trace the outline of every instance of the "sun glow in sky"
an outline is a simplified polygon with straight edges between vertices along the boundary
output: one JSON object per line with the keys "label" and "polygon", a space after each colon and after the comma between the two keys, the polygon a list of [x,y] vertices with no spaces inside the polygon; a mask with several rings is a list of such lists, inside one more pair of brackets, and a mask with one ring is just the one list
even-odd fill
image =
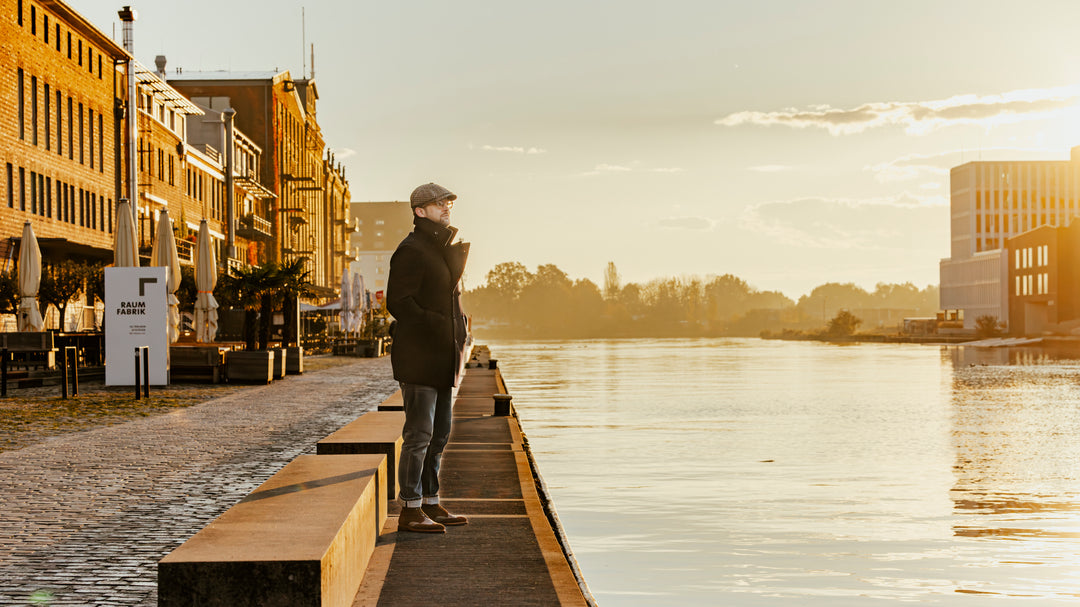
{"label": "sun glow in sky", "polygon": [[[937,284],[939,259],[948,255],[948,169],[972,160],[1066,159],[1080,138],[1080,4],[1074,1],[916,0],[897,2],[773,0],[753,3],[712,0],[554,0],[530,3],[489,0],[365,2],[338,0],[190,1],[137,3],[136,57],[151,67],[157,54],[168,56],[168,70],[303,69],[301,6],[305,6],[307,42],[314,45],[320,121],[328,144],[346,167],[354,201],[405,200],[414,186],[434,180],[459,194],[452,221],[473,245],[465,286],[480,286],[489,268],[502,261],[557,265],[572,276],[600,282],[606,262],[615,262],[625,282],[682,275],[736,274],[762,290],[779,290],[794,298],[825,282]],[[114,2],[69,0],[73,7],[107,33],[120,31]]]}

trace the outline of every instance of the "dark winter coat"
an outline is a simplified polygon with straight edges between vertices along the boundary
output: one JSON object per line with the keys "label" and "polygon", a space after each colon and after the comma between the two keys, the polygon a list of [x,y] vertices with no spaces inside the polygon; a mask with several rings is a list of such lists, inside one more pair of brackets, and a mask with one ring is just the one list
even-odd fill
{"label": "dark winter coat", "polygon": [[450,244],[458,230],[421,217],[414,217],[415,229],[400,243],[392,257],[386,295],[388,310],[396,320],[391,351],[394,378],[401,382],[444,388],[456,385],[466,342],[466,324],[460,301],[460,283],[469,249],[468,243]]}

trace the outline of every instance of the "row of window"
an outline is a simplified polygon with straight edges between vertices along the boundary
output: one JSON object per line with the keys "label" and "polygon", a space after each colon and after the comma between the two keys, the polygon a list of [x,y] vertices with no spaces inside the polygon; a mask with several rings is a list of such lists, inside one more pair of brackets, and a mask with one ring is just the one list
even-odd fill
{"label": "row of window", "polygon": [[140,139],[139,143],[140,149],[138,160],[138,170],[169,184],[175,186],[175,175],[176,161],[174,155],[161,148],[155,149],[151,144]]}
{"label": "row of window", "polygon": [[1041,245],[1037,247],[1028,247],[1015,250],[1015,258],[1014,267],[1017,269],[1024,269],[1034,267],[1041,267],[1049,265],[1049,260],[1048,245]]}
{"label": "row of window", "polygon": [[1056,196],[1040,196],[1035,191],[1029,194],[1036,194],[1032,196],[1025,192],[1013,191],[1006,192],[1003,196],[994,196],[995,192],[984,190],[980,190],[976,195],[976,210],[985,210],[989,212],[998,211],[1006,209],[1013,210],[1023,210],[1034,211],[1039,208],[1043,211],[1076,207],[1076,201]]}
{"label": "row of window", "polygon": [[18,68],[16,77],[17,87],[17,120],[18,138],[35,146],[43,145],[46,151],[55,150],[61,157],[66,153],[68,158],[90,166],[104,173],[104,124],[103,113],[76,101],[48,83],[39,81],[37,76],[27,74],[22,68]]}
{"label": "row of window", "polygon": [[225,187],[222,181],[199,169],[188,167],[187,172],[187,196],[200,201],[209,203],[209,213],[212,219],[224,220],[225,208]]}
{"label": "row of window", "polygon": [[11,163],[6,163],[6,196],[8,208],[16,209],[44,217],[104,232],[112,233],[112,199],[44,175],[35,171],[28,171],[23,167],[16,167]]}
{"label": "row of window", "polygon": [[1015,296],[1038,295],[1049,294],[1049,276],[1046,272],[1045,273],[1031,275],[1015,276]]}
{"label": "row of window", "polygon": [[1058,216],[1043,214],[1035,214],[1034,216],[1002,215],[988,215],[976,220],[976,231],[980,233],[984,232],[991,233],[1003,231],[1013,233],[1021,233],[1045,225],[1058,226]]}
{"label": "row of window", "polygon": [[[50,22],[49,14],[43,9],[39,20],[37,5],[30,3],[28,15],[24,5],[24,0],[17,0],[17,21],[19,26],[24,27],[29,24],[30,33],[35,37],[39,35],[39,25],[44,44],[54,47],[56,52],[63,53],[63,41],[60,21]],[[85,62],[84,58],[84,41],[68,29],[66,35],[66,55],[69,60],[77,61],[78,67],[86,67],[90,75],[94,74],[94,68],[96,64],[98,80],[103,78],[103,59],[100,51],[95,55],[94,48],[87,41],[85,45]]]}

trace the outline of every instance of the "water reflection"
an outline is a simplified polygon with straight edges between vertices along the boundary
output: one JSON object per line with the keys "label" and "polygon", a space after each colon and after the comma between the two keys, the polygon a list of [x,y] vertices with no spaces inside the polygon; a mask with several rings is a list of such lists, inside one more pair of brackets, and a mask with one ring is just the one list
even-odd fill
{"label": "water reflection", "polygon": [[989,349],[956,347],[945,349],[953,368],[952,402],[954,411],[953,438],[956,450],[953,531],[956,537],[981,542],[1006,542],[988,551],[997,557],[980,566],[989,571],[1014,568],[1031,569],[1030,576],[1041,577],[1058,572],[1062,577],[1041,580],[1032,586],[999,574],[987,577],[978,588],[957,588],[957,592],[1021,597],[1064,598],[1077,596],[1075,541],[1080,538],[1080,387],[1080,361],[1074,347]]}
{"label": "water reflection", "polygon": [[1080,522],[1080,356],[1065,349],[1053,350],[870,345],[839,348],[821,344],[702,339],[698,340],[603,340],[583,342],[492,343],[546,480],[590,587],[603,605],[866,605],[871,599],[929,604],[982,605],[988,595],[1071,601],[1080,591],[1078,544]]}

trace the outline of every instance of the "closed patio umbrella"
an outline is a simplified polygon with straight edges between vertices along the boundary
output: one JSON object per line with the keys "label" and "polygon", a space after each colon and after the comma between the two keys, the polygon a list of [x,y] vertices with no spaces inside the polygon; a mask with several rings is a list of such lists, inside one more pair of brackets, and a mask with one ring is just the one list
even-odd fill
{"label": "closed patio umbrella", "polygon": [[351,291],[350,274],[348,268],[344,268],[342,276],[340,294],[340,307],[339,324],[342,331],[348,333],[351,329]]}
{"label": "closed patio umbrella", "polygon": [[351,305],[353,316],[353,331],[362,331],[363,325],[365,306],[364,282],[362,276],[357,272],[353,277],[351,293],[352,300]]}
{"label": "closed patio umbrella", "polygon": [[159,219],[156,236],[151,253],[151,266],[167,268],[167,282],[166,286],[169,310],[168,315],[168,335],[170,343],[176,342],[180,334],[179,327],[180,323],[179,302],[175,294],[180,282],[180,265],[170,218],[167,210],[162,210]]}
{"label": "closed patio umbrella", "polygon": [[39,308],[37,298],[41,274],[41,255],[38,243],[31,224],[28,220],[24,225],[19,255],[18,280],[21,299],[19,304],[18,323],[18,331],[25,331],[40,332],[43,327],[43,320]]}
{"label": "closed patio umbrella", "polygon": [[204,343],[214,341],[218,328],[218,305],[213,295],[213,291],[217,282],[217,268],[215,251],[212,244],[207,220],[203,219],[200,225],[195,255],[197,296],[195,306],[196,340]]}
{"label": "closed patio umbrella", "polygon": [[114,244],[114,267],[138,267],[137,245],[134,220],[130,205],[126,199],[121,199],[117,207],[117,221]]}

